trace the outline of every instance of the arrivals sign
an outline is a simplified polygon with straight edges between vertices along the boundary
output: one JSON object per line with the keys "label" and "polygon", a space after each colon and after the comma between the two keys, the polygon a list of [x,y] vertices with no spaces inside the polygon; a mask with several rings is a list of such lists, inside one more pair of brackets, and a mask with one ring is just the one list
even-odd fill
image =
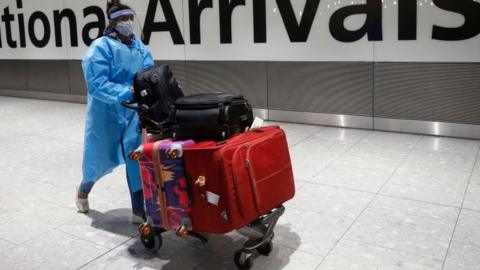
{"label": "arrivals sign", "polygon": [[[259,61],[398,61],[431,62],[480,62],[480,0],[174,0],[123,0],[136,10],[136,34],[148,45],[156,59],[163,60]],[[0,4],[0,59],[81,59],[87,48],[93,40],[101,36],[108,23],[105,12],[106,1],[88,0],[3,0]]]}

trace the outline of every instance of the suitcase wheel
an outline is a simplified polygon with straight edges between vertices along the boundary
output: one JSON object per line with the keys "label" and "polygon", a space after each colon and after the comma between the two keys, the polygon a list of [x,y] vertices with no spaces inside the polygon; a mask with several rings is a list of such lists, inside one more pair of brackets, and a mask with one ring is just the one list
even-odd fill
{"label": "suitcase wheel", "polygon": [[238,250],[237,252],[236,250],[234,257],[234,261],[236,265],[239,269],[251,269],[253,265],[253,262],[254,258],[252,253],[244,251],[245,250]]}
{"label": "suitcase wheel", "polygon": [[145,248],[151,251],[156,251],[160,249],[162,245],[162,239],[161,234],[156,233],[153,233],[149,234],[140,234],[140,238],[142,243]]}
{"label": "suitcase wheel", "polygon": [[273,249],[273,243],[270,241],[266,243],[265,244],[258,247],[257,250],[261,255],[268,256],[271,252]]}

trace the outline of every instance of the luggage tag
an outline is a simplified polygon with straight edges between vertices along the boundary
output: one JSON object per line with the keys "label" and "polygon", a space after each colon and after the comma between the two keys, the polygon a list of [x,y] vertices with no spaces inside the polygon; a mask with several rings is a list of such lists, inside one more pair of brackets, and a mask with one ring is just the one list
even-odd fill
{"label": "luggage tag", "polygon": [[255,118],[251,126],[250,125],[250,130],[253,131],[262,127],[264,123],[264,120],[258,117],[255,117]]}
{"label": "luggage tag", "polygon": [[220,197],[219,195],[209,191],[206,191],[206,195],[207,201],[208,202],[216,206],[218,206]]}
{"label": "luggage tag", "polygon": [[218,206],[220,198],[220,196],[219,195],[212,192],[206,190],[206,177],[204,176],[199,176],[195,182],[199,189],[202,197],[205,202]]}

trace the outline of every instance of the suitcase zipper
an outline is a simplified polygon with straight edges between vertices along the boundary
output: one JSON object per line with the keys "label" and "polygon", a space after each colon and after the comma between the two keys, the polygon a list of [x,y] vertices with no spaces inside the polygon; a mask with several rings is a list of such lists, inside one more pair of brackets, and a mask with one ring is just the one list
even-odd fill
{"label": "suitcase zipper", "polygon": [[193,105],[185,104],[177,104],[175,105],[176,109],[181,110],[189,110],[206,109],[210,109],[219,108],[224,105],[222,104],[224,103],[220,103],[221,105],[220,107],[219,104],[197,104]]}
{"label": "suitcase zipper", "polygon": [[[249,178],[254,199],[255,206],[257,213],[259,212],[260,198],[259,200],[256,184],[256,179],[249,159],[247,157],[244,162],[248,172],[249,176]],[[244,146],[248,149],[250,147],[248,146]]]}
{"label": "suitcase zipper", "polygon": [[[235,167],[232,167],[232,177],[234,184],[234,191],[238,198],[242,198],[241,197],[239,194],[238,188],[237,188],[239,184],[238,185],[238,180],[236,176],[236,172]],[[245,215],[243,211],[244,207],[244,205],[241,200],[237,200],[236,199],[238,211],[243,218],[245,218]],[[234,154],[235,156],[235,153]]]}
{"label": "suitcase zipper", "polygon": [[206,109],[210,109],[226,107],[235,105],[235,106],[248,104],[247,102],[243,101],[232,101],[232,102],[204,103],[188,104],[190,103],[176,103],[175,106],[177,109],[184,110]]}

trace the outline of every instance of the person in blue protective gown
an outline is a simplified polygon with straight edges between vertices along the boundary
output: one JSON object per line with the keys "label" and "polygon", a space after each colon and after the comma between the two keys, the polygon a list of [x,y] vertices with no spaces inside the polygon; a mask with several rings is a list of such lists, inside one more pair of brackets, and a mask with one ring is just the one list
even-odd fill
{"label": "person in blue protective gown", "polygon": [[126,164],[127,180],[132,202],[132,222],[136,223],[141,222],[144,213],[143,198],[139,168],[137,162],[128,159],[128,153],[138,147],[141,142],[141,135],[138,130],[139,128],[138,117],[134,111],[124,108],[120,102],[133,99],[132,89],[133,79],[136,73],[141,70],[154,65],[152,56],[148,49],[133,33],[134,10],[118,1],[114,1],[108,4],[108,11],[109,25],[105,31],[104,35],[93,42],[83,58],[82,67],[88,90],[88,97],[83,160],[83,178],[78,190],[76,202],[79,212],[86,213],[89,209],[88,195],[97,181],[121,164]]}

